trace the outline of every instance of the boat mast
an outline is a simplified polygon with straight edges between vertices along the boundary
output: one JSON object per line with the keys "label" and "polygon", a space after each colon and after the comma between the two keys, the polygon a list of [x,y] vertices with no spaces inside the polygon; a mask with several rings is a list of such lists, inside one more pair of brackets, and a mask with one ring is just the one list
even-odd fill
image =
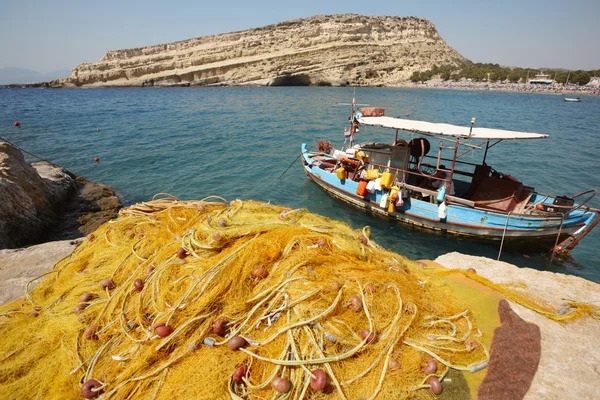
{"label": "boat mast", "polygon": [[352,108],[350,122],[351,125],[350,130],[350,146],[351,148],[354,144],[354,135],[356,131],[356,127],[355,129],[356,124],[355,105],[356,87],[354,87],[354,90],[352,102]]}
{"label": "boat mast", "polygon": [[565,85],[566,87],[568,85],[568,81],[570,76],[570,70],[569,70],[567,78]]}

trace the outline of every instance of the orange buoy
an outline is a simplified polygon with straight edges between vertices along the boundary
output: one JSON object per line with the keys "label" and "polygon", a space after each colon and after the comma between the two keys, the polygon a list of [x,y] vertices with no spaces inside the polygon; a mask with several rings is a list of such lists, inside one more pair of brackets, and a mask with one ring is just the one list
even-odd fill
{"label": "orange buoy", "polygon": [[95,157],[94,160],[95,162],[99,162],[100,161],[99,157]]}
{"label": "orange buoy", "polygon": [[21,122],[18,121],[14,122],[14,126],[17,127],[21,126],[20,125],[20,123]]}
{"label": "orange buoy", "polygon": [[544,210],[544,205],[540,203],[541,204],[537,204],[536,207],[536,209],[540,210]]}

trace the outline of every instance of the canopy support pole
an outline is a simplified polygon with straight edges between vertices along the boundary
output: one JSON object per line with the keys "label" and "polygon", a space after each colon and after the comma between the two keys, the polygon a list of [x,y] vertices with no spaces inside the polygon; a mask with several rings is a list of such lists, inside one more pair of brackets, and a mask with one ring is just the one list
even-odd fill
{"label": "canopy support pole", "polygon": [[483,159],[482,164],[482,165],[486,165],[486,163],[485,163],[489,147],[489,141],[486,141],[486,146]]}
{"label": "canopy support pole", "polygon": [[512,211],[510,211],[507,215],[505,226],[503,232],[501,243],[497,259],[497,261],[499,261],[501,256],[504,241],[508,223],[510,215]]}

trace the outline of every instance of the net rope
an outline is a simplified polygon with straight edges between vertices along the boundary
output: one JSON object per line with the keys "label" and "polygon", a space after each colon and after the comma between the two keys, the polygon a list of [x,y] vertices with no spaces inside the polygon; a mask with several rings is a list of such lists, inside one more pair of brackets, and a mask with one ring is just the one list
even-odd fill
{"label": "net rope", "polygon": [[[215,196],[196,201],[182,201],[164,193],[149,201],[121,210],[119,217],[95,230],[73,253],[55,265],[51,271],[27,284],[25,298],[0,307],[0,398],[80,398],[81,386],[93,381],[89,396],[105,399],[231,398],[236,399],[338,398],[342,399],[429,398],[431,376],[441,382],[451,368],[472,373],[486,367],[489,356],[469,307],[454,298],[445,281],[412,261],[382,248],[370,238],[370,229],[354,230],[348,225],[298,209],[294,210],[260,202],[225,199]],[[328,382],[323,389],[313,389],[316,369],[324,372]],[[285,394],[273,389],[274,378],[283,378],[291,385]],[[436,371],[423,372],[432,361],[437,365]]]}

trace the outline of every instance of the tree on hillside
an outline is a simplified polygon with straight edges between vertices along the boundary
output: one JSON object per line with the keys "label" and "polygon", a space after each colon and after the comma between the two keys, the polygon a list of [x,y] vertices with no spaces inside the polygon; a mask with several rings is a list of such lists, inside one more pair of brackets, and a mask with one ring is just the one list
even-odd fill
{"label": "tree on hillside", "polygon": [[508,75],[508,80],[513,83],[517,83],[521,78],[521,72],[517,69],[512,69]]}
{"label": "tree on hillside", "polygon": [[570,81],[569,73],[565,71],[557,71],[554,75],[554,80],[558,83],[562,83],[562,84],[566,83],[567,78],[568,76]]}
{"label": "tree on hillside", "polygon": [[420,72],[416,71],[414,71],[410,78],[411,82],[416,83],[421,81],[421,76]]}
{"label": "tree on hillside", "polygon": [[427,81],[431,79],[433,75],[433,71],[432,70],[429,70],[425,71],[420,74],[421,80],[422,81]]}
{"label": "tree on hillside", "polygon": [[504,68],[499,68],[490,74],[490,78],[493,82],[498,81],[502,82],[506,80],[507,79],[509,74],[509,70]]}
{"label": "tree on hillside", "polygon": [[571,72],[571,75],[568,82],[575,83],[582,86],[586,85],[590,82],[591,78],[590,74],[586,71],[578,70],[579,71],[575,71]]}

